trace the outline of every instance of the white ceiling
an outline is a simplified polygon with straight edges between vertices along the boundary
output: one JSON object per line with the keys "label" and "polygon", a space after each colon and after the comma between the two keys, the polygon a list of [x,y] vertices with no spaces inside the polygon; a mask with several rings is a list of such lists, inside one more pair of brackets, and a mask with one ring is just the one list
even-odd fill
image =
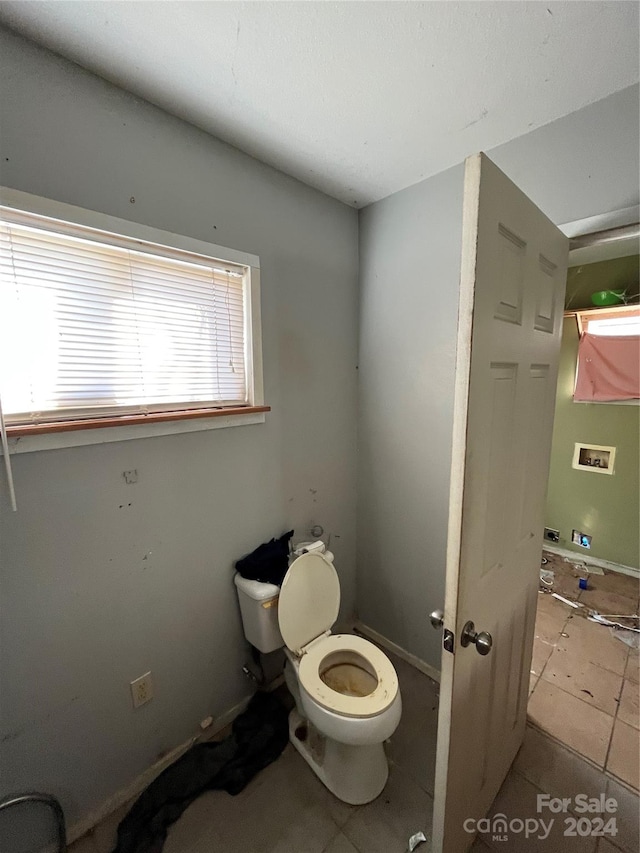
{"label": "white ceiling", "polygon": [[0,21],[90,70],[308,184],[359,208],[461,161],[468,153],[492,148],[638,81],[638,4],[634,2],[180,2],[10,2],[0,2]]}

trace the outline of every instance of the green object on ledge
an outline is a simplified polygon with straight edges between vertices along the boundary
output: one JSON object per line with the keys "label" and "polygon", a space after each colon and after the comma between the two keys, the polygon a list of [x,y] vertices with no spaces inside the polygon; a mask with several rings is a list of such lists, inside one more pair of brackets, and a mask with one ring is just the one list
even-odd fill
{"label": "green object on ledge", "polygon": [[616,305],[624,302],[625,300],[626,290],[604,290],[602,291],[597,291],[591,295],[591,300],[594,305],[599,307],[604,306]]}

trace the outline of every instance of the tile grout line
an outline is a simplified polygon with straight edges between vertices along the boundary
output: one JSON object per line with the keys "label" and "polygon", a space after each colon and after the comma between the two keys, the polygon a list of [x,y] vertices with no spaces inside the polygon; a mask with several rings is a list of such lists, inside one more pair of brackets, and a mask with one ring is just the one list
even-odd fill
{"label": "tile grout line", "polygon": [[[553,684],[564,693],[578,699],[593,708],[600,711],[611,718],[611,725],[604,762],[602,768],[597,764],[539,726],[532,724],[533,728],[538,730],[542,735],[551,739],[602,773],[606,786],[611,780],[638,795],[637,789],[617,776],[607,769],[612,745],[615,726],[619,719],[619,714],[622,697],[627,679],[626,674],[632,650],[628,647],[624,660],[622,674],[615,672],[594,661],[588,661],[593,665],[620,678],[620,686],[616,699],[614,713],[610,714],[570,692],[565,690],[558,683],[545,680],[546,684]],[[551,653],[542,667],[528,701],[537,689],[551,659],[557,649],[557,641]],[[566,616],[561,628],[560,634],[567,633],[567,628],[571,619],[576,618],[570,611]],[[583,594],[581,590],[576,599],[579,602]],[[637,605],[640,609],[640,599]]]}
{"label": "tile grout line", "polygon": [[630,649],[628,648],[624,663],[623,674],[615,712],[613,719],[613,724],[605,758],[604,769],[606,770],[608,764],[615,727],[618,716],[625,680],[624,674],[626,670]]}
{"label": "tile grout line", "polygon": [[607,780],[610,779],[623,787],[630,793],[636,796],[640,796],[640,791],[628,782],[602,767],[588,757],[535,723],[531,720],[527,718],[527,725],[544,737],[572,754],[594,769],[603,774]]}
{"label": "tile grout line", "polygon": [[[552,685],[565,694],[582,702],[589,707],[604,714],[614,720],[616,719],[618,705],[616,705],[616,712],[612,714],[595,705],[563,688],[560,684],[554,681],[548,681],[547,679],[546,683]],[[616,673],[603,667],[598,667],[609,673],[620,676]],[[546,662],[542,672],[546,668]],[[542,678],[542,674],[541,672],[540,678]],[[594,666],[598,666],[596,663]]]}
{"label": "tile grout line", "polygon": [[[551,653],[547,658],[541,669],[539,674],[536,678],[536,682],[533,689],[529,695],[527,701],[527,708],[533,694],[538,687],[542,678],[545,669],[552,655],[556,648],[556,644],[548,644],[552,645],[553,649]],[[569,616],[569,614],[567,614],[565,619],[562,624],[561,633],[563,631]],[[538,614],[538,602],[536,605],[536,618]],[[534,634],[534,646],[535,644],[535,639],[536,639]],[[541,640],[542,643],[546,641]]]}
{"label": "tile grout line", "polygon": [[[329,840],[326,845],[323,849],[322,853],[326,853],[339,836],[342,834],[342,830],[338,825],[337,831]],[[335,819],[334,822],[335,824]]]}
{"label": "tile grout line", "polygon": [[[545,730],[530,722],[527,722],[531,729],[539,734],[544,739],[548,741],[555,749],[560,748],[568,753],[583,764],[592,769],[602,776],[604,781],[606,781],[606,775],[604,769],[598,766],[594,761],[558,739]],[[534,785],[536,785],[535,781],[528,779],[522,771],[518,771]]]}
{"label": "tile grout line", "polygon": [[[631,653],[631,649],[627,647],[627,653],[624,659],[623,671],[622,675],[606,668],[592,661],[590,663],[621,678],[619,691],[617,697],[616,705],[613,715],[562,688],[558,683],[549,681],[545,679],[545,683],[554,685],[565,694],[577,699],[590,707],[600,711],[612,719],[604,762],[602,767],[591,761],[564,742],[550,735],[546,730],[534,725],[534,727],[589,763],[590,763],[604,774],[606,778],[611,778],[618,782],[623,781],[607,770],[613,738],[614,730],[618,717],[622,695],[626,680],[626,670]],[[554,648],[541,669],[533,689],[527,700],[528,704],[543,678],[546,669],[557,648],[557,643],[551,644]],[[567,627],[571,619],[576,618],[572,613],[568,612],[562,624],[559,636],[566,632]],[[578,602],[582,594],[582,590],[576,599]]]}
{"label": "tile grout line", "polygon": [[[607,839],[606,839],[609,843],[616,851],[620,851],[620,853],[628,853],[622,848],[615,844],[611,837],[607,837]],[[599,853],[600,847],[598,841],[598,844],[597,853]]]}
{"label": "tile grout line", "polygon": [[[518,770],[514,768],[512,763],[512,765],[507,776],[517,776],[541,794],[546,794],[550,793],[541,788],[538,784],[534,783]],[[488,844],[478,834],[475,838],[479,838],[482,843],[486,846],[487,850],[492,851],[496,850],[492,843]],[[495,800],[494,800],[487,814],[491,814]],[[498,794],[496,798],[500,795]]]}
{"label": "tile grout line", "polygon": [[[590,703],[578,696],[563,689],[558,683],[547,681],[545,683],[554,687],[564,694],[583,703],[588,707],[603,714],[612,720],[611,733],[609,737],[609,745],[613,731],[613,725],[615,721],[615,717],[607,712]],[[557,739],[559,743],[561,743],[570,748],[569,745],[558,739]],[[607,762],[600,769],[604,770]],[[582,753],[576,752],[579,756]],[[608,756],[608,752],[609,746],[607,750],[607,758]],[[541,731],[545,731],[544,729],[540,729]],[[540,679],[543,678],[541,674]],[[536,687],[537,689],[538,684],[537,682]]]}
{"label": "tile grout line", "polygon": [[[559,683],[547,681],[548,684],[552,684],[557,687],[561,690],[569,695],[573,696],[591,707],[601,711],[611,717],[615,720],[617,716],[617,712],[620,704],[616,704],[616,710],[614,714],[610,714],[602,709],[593,704],[588,702],[580,697],[567,691],[560,687]],[[625,680],[625,675],[616,672],[593,661],[587,661],[597,667],[618,677],[622,678],[622,685],[626,679]],[[575,618],[570,612],[563,624],[563,629],[559,636],[562,636],[562,632],[566,633],[565,628],[566,630],[567,625],[571,619]],[[539,679],[541,678],[553,654],[553,651],[542,668],[540,674]],[[625,671],[626,669],[626,663],[628,660],[630,650],[628,650],[627,655],[625,659]],[[557,648],[557,644],[548,644],[553,646],[554,652]],[[537,688],[537,682],[536,685]]]}
{"label": "tile grout line", "polygon": [[[600,767],[594,762],[592,764],[604,774],[608,759],[609,752],[613,735],[613,730],[619,706],[617,703],[615,715],[612,718],[612,723],[604,762],[602,767]],[[528,698],[528,702],[530,701],[531,697],[539,685],[548,664],[557,648],[557,643],[553,645],[553,650],[545,662],[541,670],[533,690]],[[552,684],[564,693],[577,699],[595,710],[602,710],[569,692],[553,682],[546,681],[547,684]],[[559,636],[566,632],[565,630],[569,621],[575,617],[569,612],[562,624],[562,628],[559,634]],[[559,743],[584,759],[588,760],[587,757],[572,749],[569,745],[558,739],[554,739]],[[548,735],[548,733],[544,729],[534,726],[540,731]],[[620,696],[624,682],[624,677],[623,675],[620,691]],[[626,662],[627,658],[625,658],[625,670],[626,668]],[[606,714],[604,710],[601,712]]]}
{"label": "tile grout line", "polygon": [[595,769],[604,774],[604,769],[596,764],[594,761],[578,751],[574,748],[562,741],[560,739],[530,720],[526,723],[537,732],[555,744],[563,748],[582,760]]}
{"label": "tile grout line", "polygon": [[[551,644],[553,648],[551,653],[547,659],[542,667],[532,694],[538,686],[540,679],[542,679],[543,674],[554,652],[557,648],[557,643]],[[566,625],[571,615],[570,613],[567,613],[563,622],[559,636],[562,636],[562,633],[565,632]]]}

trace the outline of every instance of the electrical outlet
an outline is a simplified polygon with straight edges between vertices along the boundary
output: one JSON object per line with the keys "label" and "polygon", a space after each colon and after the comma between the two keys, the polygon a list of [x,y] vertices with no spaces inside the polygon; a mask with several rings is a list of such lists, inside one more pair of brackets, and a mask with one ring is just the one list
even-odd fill
{"label": "electrical outlet", "polygon": [[558,543],[560,538],[559,531],[554,529],[545,527],[544,530],[544,539],[551,542]]}
{"label": "electrical outlet", "polygon": [[133,707],[137,708],[147,703],[153,699],[153,685],[151,672],[148,672],[131,682],[130,685],[132,695]]}
{"label": "electrical outlet", "polygon": [[591,547],[592,536],[573,529],[572,532],[572,543],[580,546],[586,549],[590,549]]}

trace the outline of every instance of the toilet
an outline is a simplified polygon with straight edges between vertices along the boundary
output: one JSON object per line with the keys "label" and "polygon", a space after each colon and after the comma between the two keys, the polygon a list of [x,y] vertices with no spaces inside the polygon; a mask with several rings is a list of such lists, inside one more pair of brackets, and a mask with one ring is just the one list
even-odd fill
{"label": "toilet", "polygon": [[285,646],[285,680],[297,704],[289,716],[290,740],[323,783],[339,800],[356,805],[370,802],[382,792],[388,777],[388,764],[383,745],[396,729],[400,721],[402,706],[397,674],[390,660],[380,649],[362,637],[350,634],[332,634],[331,630],[338,616],[340,600],[340,584],[331,553],[316,551],[303,554],[292,561],[280,587],[235,576],[245,634],[248,640],[263,653]]}

